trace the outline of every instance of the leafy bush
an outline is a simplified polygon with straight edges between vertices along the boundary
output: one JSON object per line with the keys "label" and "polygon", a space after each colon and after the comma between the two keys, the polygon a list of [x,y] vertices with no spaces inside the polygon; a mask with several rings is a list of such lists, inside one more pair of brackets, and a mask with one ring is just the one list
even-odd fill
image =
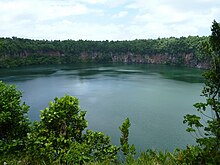
{"label": "leafy bush", "polygon": [[184,123],[187,123],[188,125],[187,131],[190,132],[195,133],[197,137],[197,142],[200,148],[196,147],[196,155],[194,156],[194,160],[199,162],[203,164],[211,163],[212,164],[220,164],[220,43],[220,24],[214,21],[211,29],[212,30],[212,34],[210,38],[209,45],[207,47],[210,54],[212,58],[212,68],[204,73],[205,81],[205,86],[202,92],[202,96],[204,96],[207,102],[200,102],[193,105],[201,115],[201,117],[193,114],[193,115],[189,114],[184,117]]}
{"label": "leafy bush", "polygon": [[87,121],[85,120],[85,116],[86,112],[80,110],[79,103],[78,99],[72,96],[65,95],[64,97],[59,98],[55,98],[55,102],[50,102],[49,107],[42,110],[40,120],[39,122],[35,122],[32,130],[28,137],[28,151],[29,155],[35,159],[42,159],[47,162],[52,162],[56,160],[64,161],[69,162],[80,163],[88,161],[105,160],[115,160],[117,155],[118,147],[111,145],[109,137],[104,137],[104,133],[87,130],[85,134],[82,133],[87,126]]}
{"label": "leafy bush", "polygon": [[27,113],[29,109],[29,107],[24,103],[21,104],[21,100],[22,94],[20,91],[17,91],[15,86],[13,85],[7,85],[0,81],[0,155],[5,154],[17,152],[17,153],[21,152],[25,148],[24,144],[26,140],[27,134],[30,130],[28,116],[27,118]]}
{"label": "leafy bush", "polygon": [[129,146],[131,145],[128,143],[129,129],[129,128],[131,125],[129,118],[127,118],[123,123],[121,127],[119,127],[119,128],[121,132],[120,145],[121,143],[121,150],[123,153],[127,158],[130,157],[132,159],[135,154],[136,154],[136,150],[134,145]]}
{"label": "leafy bush", "polygon": [[84,135],[83,134],[82,142],[80,143],[76,142],[72,143],[69,151],[65,154],[64,159],[65,160],[68,162],[80,163],[85,162],[96,162],[101,161],[99,162],[105,161],[114,162],[116,161],[116,157],[119,150],[119,147],[114,146],[110,144],[110,139],[107,135],[107,137],[104,136],[104,133],[100,132],[96,132],[89,130],[88,129]]}

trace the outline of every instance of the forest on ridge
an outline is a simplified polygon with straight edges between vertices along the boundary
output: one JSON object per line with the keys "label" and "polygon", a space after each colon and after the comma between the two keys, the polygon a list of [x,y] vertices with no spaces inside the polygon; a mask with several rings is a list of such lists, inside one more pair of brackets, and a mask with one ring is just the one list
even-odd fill
{"label": "forest on ridge", "polygon": [[45,40],[35,40],[15,37],[9,38],[0,38],[0,68],[38,64],[54,64],[81,63],[87,63],[91,62],[96,63],[107,63],[111,62],[128,63],[137,63],[160,64],[178,65],[202,68],[208,68],[210,60],[205,55],[204,50],[204,44],[208,41],[209,37],[203,36],[204,37],[194,36],[189,36],[187,37],[182,37],[178,38],[172,37],[168,38],[148,39],[142,39],[119,41],[107,41],[73,40],[51,40],[53,41]]}

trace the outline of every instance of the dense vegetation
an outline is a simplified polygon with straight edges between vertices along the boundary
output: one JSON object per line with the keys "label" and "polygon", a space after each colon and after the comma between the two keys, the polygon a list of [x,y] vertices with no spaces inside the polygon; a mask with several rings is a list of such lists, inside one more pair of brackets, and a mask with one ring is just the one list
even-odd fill
{"label": "dense vegetation", "polygon": [[200,62],[207,61],[203,53],[201,53],[201,48],[203,48],[203,43],[208,40],[208,37],[189,36],[187,37],[174,38],[176,37],[141,40],[123,41],[96,41],[80,40],[76,41],[72,40],[66,40],[62,41],[58,40],[53,41],[43,40],[33,40],[14,37],[10,38],[0,38],[0,67],[9,67],[36,64],[54,64],[67,63],[90,62],[117,62],[150,63],[157,63],[195,66]]}
{"label": "dense vegetation", "polygon": [[[0,81],[0,163],[17,164],[111,164],[172,164],[220,164],[220,43],[220,24],[214,21],[212,27],[212,34],[209,41],[206,45],[206,49],[212,60],[212,64],[210,70],[206,71],[204,75],[205,79],[205,86],[201,94],[206,98],[206,103],[195,103],[195,107],[201,115],[201,117],[190,114],[186,115],[183,122],[188,124],[187,131],[197,134],[197,146],[189,146],[184,150],[176,149],[173,153],[149,150],[142,152],[138,158],[135,158],[135,146],[128,143],[130,122],[127,118],[119,128],[122,134],[120,140],[120,146],[115,146],[110,143],[110,138],[106,136],[101,132],[95,132],[91,130],[85,130],[87,126],[87,122],[85,119],[85,112],[80,109],[78,99],[71,96],[66,95],[60,98],[55,98],[54,102],[50,102],[48,107],[41,111],[40,121],[35,121],[32,126],[28,120],[27,113],[29,108],[25,103],[21,103],[21,92],[17,91],[15,86],[5,84]],[[119,151],[123,154],[125,159],[121,160],[117,158]]]}
{"label": "dense vegetation", "polygon": [[207,43],[207,51],[212,58],[212,66],[210,70],[205,72],[203,76],[204,76],[205,80],[205,86],[202,92],[202,96],[204,96],[206,101],[204,103],[200,102],[193,105],[202,116],[193,115],[189,114],[185,116],[183,122],[188,124],[187,131],[196,135],[197,139],[198,146],[193,149],[196,150],[197,156],[193,162],[194,164],[198,162],[202,164],[206,164],[209,162],[220,164],[220,23],[214,21],[211,29],[212,33],[209,43]]}

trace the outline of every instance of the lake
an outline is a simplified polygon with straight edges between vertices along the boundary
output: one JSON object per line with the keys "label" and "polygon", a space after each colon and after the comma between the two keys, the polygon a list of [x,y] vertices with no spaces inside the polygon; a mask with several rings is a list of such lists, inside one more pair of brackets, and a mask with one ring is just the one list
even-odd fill
{"label": "lake", "polygon": [[195,144],[195,140],[190,134],[185,131],[186,127],[182,122],[184,114],[191,113],[197,113],[192,104],[202,100],[200,96],[203,85],[203,80],[201,76],[202,70],[190,68],[159,65],[135,64],[102,64],[89,64],[85,65],[64,65],[34,66],[6,69],[0,69],[0,79],[4,82],[14,84],[23,92],[23,96],[22,100],[26,102],[26,104],[31,106],[29,116],[31,120],[39,120],[40,111],[49,105],[47,104],[56,97],[60,97],[66,94],[72,95],[79,98],[81,109],[87,111],[86,118],[88,120],[89,128],[96,131],[101,131],[110,136],[113,144],[119,144],[120,132],[119,127],[126,118],[129,117],[131,124],[129,140],[130,144],[135,144],[137,151],[144,151],[148,148],[160,150],[164,150],[173,151],[176,147],[185,148],[187,144]]}

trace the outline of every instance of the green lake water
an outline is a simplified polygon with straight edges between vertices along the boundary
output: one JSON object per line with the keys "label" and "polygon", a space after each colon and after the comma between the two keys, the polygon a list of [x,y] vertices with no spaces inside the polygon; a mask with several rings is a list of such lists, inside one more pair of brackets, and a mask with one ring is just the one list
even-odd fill
{"label": "green lake water", "polygon": [[192,104],[202,100],[200,95],[203,85],[203,80],[201,76],[202,70],[182,67],[178,67],[158,65],[132,65],[107,64],[109,65],[66,65],[34,66],[6,69],[0,69],[0,80],[7,83],[14,84],[23,92],[23,96],[22,100],[26,102],[26,104],[31,106],[29,116],[31,120],[39,120],[40,111],[49,105],[47,104],[56,97],[60,97],[66,94],[72,95],[79,98],[81,109],[87,111],[86,118],[88,120],[89,128],[96,131],[101,131],[110,136],[113,144],[119,144],[120,132],[118,128],[122,123],[125,118],[129,117],[131,122],[130,137],[129,142],[136,145],[137,151],[144,151],[148,148],[162,150],[173,151],[176,147],[185,148],[187,144],[195,144],[195,140],[190,134],[185,131],[187,125],[183,125],[183,116],[188,113],[197,113]]}

